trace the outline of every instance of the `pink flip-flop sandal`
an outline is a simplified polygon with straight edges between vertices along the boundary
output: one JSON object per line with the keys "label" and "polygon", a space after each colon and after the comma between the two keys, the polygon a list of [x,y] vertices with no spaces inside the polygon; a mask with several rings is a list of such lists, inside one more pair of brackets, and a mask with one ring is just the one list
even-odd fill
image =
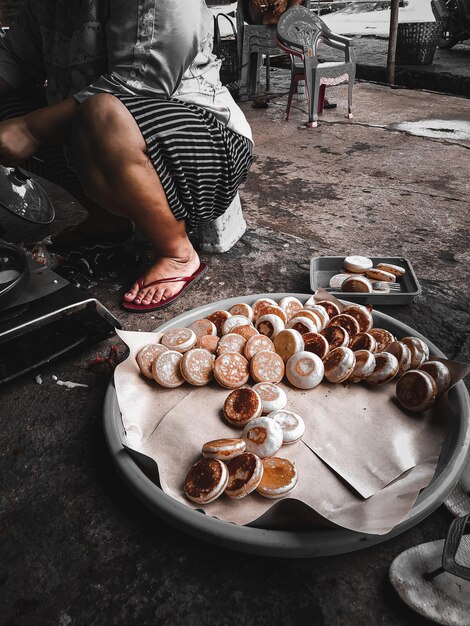
{"label": "pink flip-flop sandal", "polygon": [[177,300],[188,289],[198,281],[207,271],[207,265],[202,262],[196,272],[190,276],[174,277],[159,279],[144,285],[144,279],[141,276],[137,281],[140,290],[160,284],[172,282],[183,282],[183,285],[179,291],[169,298],[156,304],[152,303],[146,304],[137,304],[133,302],[121,301],[121,307],[125,310],[131,312],[141,312],[141,313],[154,311],[165,308]]}

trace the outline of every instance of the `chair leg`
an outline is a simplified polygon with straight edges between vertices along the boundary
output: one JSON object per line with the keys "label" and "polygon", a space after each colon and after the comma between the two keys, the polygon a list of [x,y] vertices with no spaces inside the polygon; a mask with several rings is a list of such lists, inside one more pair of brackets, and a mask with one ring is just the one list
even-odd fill
{"label": "chair leg", "polygon": [[249,54],[248,87],[248,95],[252,95],[256,94],[257,88],[258,73],[259,57],[259,52],[252,52]]}
{"label": "chair leg", "polygon": [[355,79],[354,75],[349,75],[348,82],[348,118],[352,120],[353,114],[352,99],[353,95],[354,77]]}
{"label": "chair leg", "polygon": [[241,70],[240,81],[240,97],[245,100],[249,97],[250,84],[250,60],[249,43],[248,39],[244,34],[240,55]]}
{"label": "chair leg", "polygon": [[318,114],[323,114],[325,95],[326,89],[326,85],[322,84],[319,88],[318,112]]}
{"label": "chair leg", "polygon": [[270,59],[269,52],[268,50],[265,57],[265,61],[266,81],[266,90],[269,94],[270,90]]}
{"label": "chair leg", "polygon": [[308,122],[307,127],[314,128],[318,126],[318,117],[319,95],[320,87],[316,80],[314,83],[312,78],[311,80],[311,89],[309,89],[310,94],[309,103],[309,118]]}
{"label": "chair leg", "polygon": [[286,121],[288,121],[292,105],[293,98],[295,91],[296,83],[294,78],[292,75],[291,80],[286,111],[286,118],[285,116]]}

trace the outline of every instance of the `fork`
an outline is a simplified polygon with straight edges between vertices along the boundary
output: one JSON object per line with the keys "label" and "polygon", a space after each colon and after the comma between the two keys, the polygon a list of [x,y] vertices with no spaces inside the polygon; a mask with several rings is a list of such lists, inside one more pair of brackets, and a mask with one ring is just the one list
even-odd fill
{"label": "fork", "polygon": [[375,281],[377,282],[372,282],[372,287],[374,290],[383,291],[387,291],[387,289],[383,287],[387,287],[392,291],[401,291],[401,286],[399,283],[393,282],[379,281]]}

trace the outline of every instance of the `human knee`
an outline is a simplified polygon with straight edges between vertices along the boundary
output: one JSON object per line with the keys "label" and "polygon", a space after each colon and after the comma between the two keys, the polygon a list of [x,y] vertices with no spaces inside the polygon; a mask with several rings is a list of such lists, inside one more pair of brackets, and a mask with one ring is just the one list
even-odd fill
{"label": "human knee", "polygon": [[123,115],[123,106],[115,96],[107,93],[101,93],[92,96],[83,101],[78,108],[74,122],[74,132],[86,134],[90,139],[104,135],[109,128],[116,126],[119,122]]}
{"label": "human knee", "polygon": [[14,118],[0,123],[0,157],[3,165],[14,166],[20,164],[35,154],[40,147],[40,143],[31,133],[25,121],[25,118]]}
{"label": "human knee", "polygon": [[89,168],[99,168],[103,170],[110,176],[117,175],[125,164],[130,160],[134,161],[138,160],[145,161],[145,143],[135,122],[125,106],[114,95],[103,93],[92,96],[79,105],[74,122],[71,141],[72,154],[75,162],[86,163]]}

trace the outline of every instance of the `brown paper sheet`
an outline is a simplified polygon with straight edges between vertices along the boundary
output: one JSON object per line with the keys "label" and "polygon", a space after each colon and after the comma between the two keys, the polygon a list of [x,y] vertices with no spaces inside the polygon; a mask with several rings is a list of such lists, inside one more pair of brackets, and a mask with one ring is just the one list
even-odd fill
{"label": "brown paper sheet", "polygon": [[141,375],[136,360],[136,356],[140,349],[146,345],[153,343],[159,343],[162,333],[140,332],[135,332],[116,330],[117,334],[129,348],[129,357],[115,369],[115,384],[118,402],[121,412],[128,445],[137,449],[139,444],[147,440],[160,421],[175,405],[191,392],[191,387],[187,385],[174,389],[165,389]]}
{"label": "brown paper sheet", "polygon": [[[396,381],[380,386],[369,386],[364,383],[335,385],[325,381],[313,391],[322,392],[330,402],[316,407],[313,393],[310,419],[314,428],[307,431],[303,439],[315,453],[364,497],[368,498],[430,455],[435,455],[446,435],[449,422],[448,404],[438,400],[431,409],[421,414],[406,412],[397,402],[395,397]],[[436,357],[447,365],[451,373],[451,387],[470,372],[470,366]],[[315,302],[326,300],[333,302],[343,311],[346,305],[323,289],[318,289],[312,297]],[[288,397],[290,409],[299,412],[303,409],[303,401],[299,401],[295,389]],[[352,440],[355,445],[349,445]]]}
{"label": "brown paper sheet", "polygon": [[[318,387],[307,392],[287,387],[288,407],[304,416],[306,424],[304,442],[282,448],[277,455],[295,460],[299,471],[299,482],[292,496],[277,502],[253,494],[243,500],[234,502],[222,497],[204,508],[207,514],[238,524],[273,522],[277,518],[287,525],[294,522],[299,510],[299,501],[332,523],[360,532],[384,534],[407,517],[421,489],[430,483],[435,470],[449,415],[433,411],[428,420],[406,415],[392,403],[393,385],[375,389],[355,385],[343,386],[323,383]],[[141,377],[134,356],[142,346],[159,338],[158,334],[121,331],[119,335],[130,348],[130,357],[116,368],[115,385],[129,446],[155,460],[159,467],[162,489],[176,499],[196,509],[184,496],[182,489],[185,474],[193,462],[199,457],[202,444],[210,439],[236,436],[240,432],[223,421],[221,409],[228,392],[214,384],[199,389],[185,385],[173,390],[166,390]],[[337,458],[343,460],[334,471],[311,450],[319,433],[328,432],[339,452]],[[395,438],[393,447],[372,416],[387,421],[387,427]],[[337,428],[338,407],[346,407],[340,417],[345,430]],[[411,424],[401,435],[404,420],[410,420]],[[318,517],[313,514],[308,522],[318,523]]]}
{"label": "brown paper sheet", "polygon": [[[433,458],[431,463],[415,468],[403,479],[382,490],[366,501],[352,490],[302,442],[289,446],[283,446],[277,455],[295,461],[299,474],[299,481],[292,495],[282,501],[284,523],[296,522],[294,515],[289,516],[289,505],[293,499],[303,502],[327,520],[350,529],[369,533],[382,534],[387,532],[408,515],[421,488],[428,484],[434,472],[437,458]],[[240,431],[225,423],[220,411],[228,391],[212,385],[201,389],[195,389],[166,415],[147,442],[141,446],[140,451],[158,461],[160,479],[163,490],[177,500],[193,508],[200,508],[186,500],[182,488],[185,475],[192,463],[199,459],[202,445],[211,438],[238,437]],[[233,501],[223,497],[203,507],[206,513],[223,520],[240,524],[247,524],[257,520],[267,513],[276,502],[265,498],[255,493],[240,501]]]}
{"label": "brown paper sheet", "polygon": [[395,401],[395,383],[373,388],[364,384],[336,385],[323,381],[321,385],[303,396],[295,389],[288,389],[288,408],[303,416],[308,423],[303,440],[313,451],[364,498],[368,498],[420,462],[439,453],[441,444],[446,435],[448,422],[440,412],[438,404],[424,415],[412,416],[405,414]]}

